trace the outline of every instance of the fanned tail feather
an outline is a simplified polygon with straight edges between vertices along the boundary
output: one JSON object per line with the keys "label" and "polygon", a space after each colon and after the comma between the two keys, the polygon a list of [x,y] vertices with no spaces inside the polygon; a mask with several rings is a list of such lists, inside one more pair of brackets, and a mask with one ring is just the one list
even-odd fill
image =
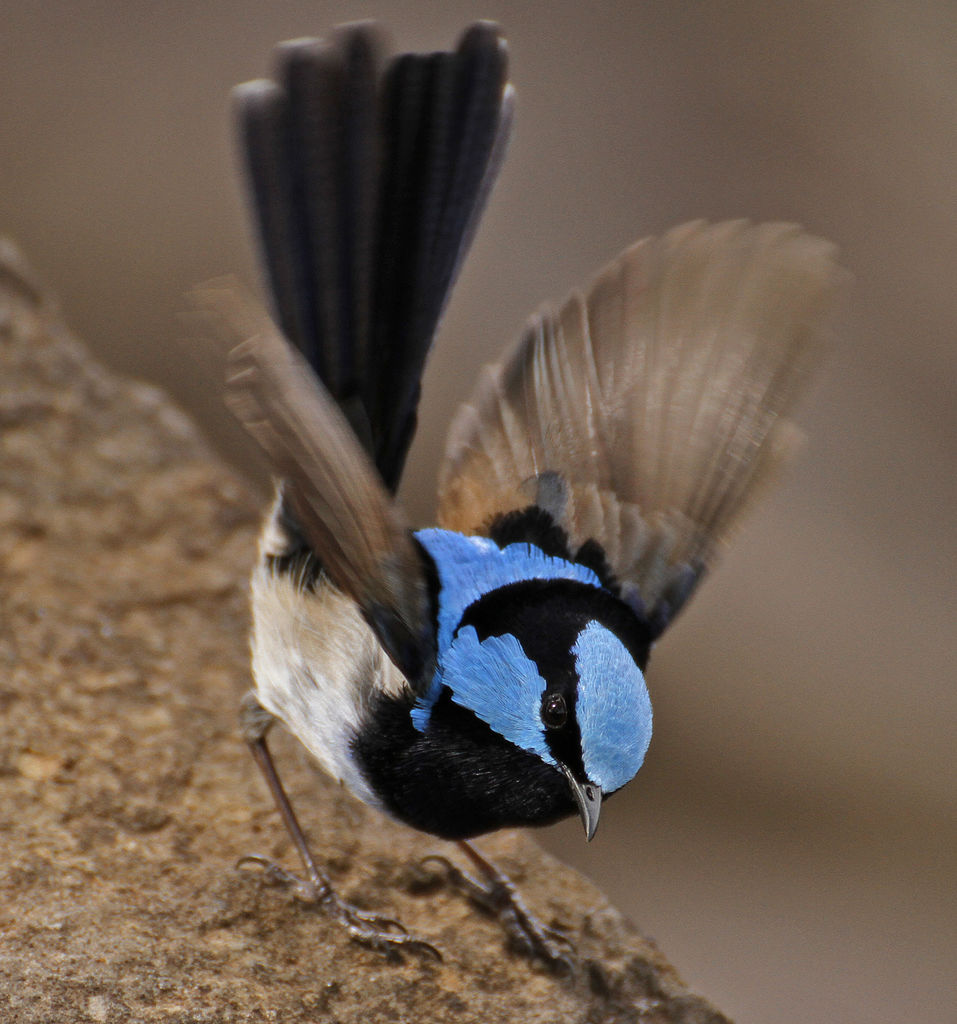
{"label": "fanned tail feather", "polygon": [[503,156],[510,123],[511,99],[504,42],[494,24],[478,23],[467,30],[454,52],[402,55],[387,62],[384,39],[371,23],[341,27],[329,40],[299,39],[279,46],[275,79],[244,83],[235,93],[239,130],[261,253],[275,316],[285,336],[298,348],[341,408],[390,489],[396,488],[415,427],[420,381],[433,336]]}

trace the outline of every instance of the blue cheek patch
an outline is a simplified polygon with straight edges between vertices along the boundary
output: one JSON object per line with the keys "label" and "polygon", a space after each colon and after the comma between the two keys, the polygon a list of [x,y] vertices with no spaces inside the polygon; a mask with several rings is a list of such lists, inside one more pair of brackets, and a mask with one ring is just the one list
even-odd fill
{"label": "blue cheek patch", "polygon": [[[540,703],[546,684],[534,663],[526,657],[517,639],[510,635],[488,638],[480,643],[475,627],[466,626],[456,636],[451,645],[440,655],[435,687],[439,693],[443,685],[449,687],[453,702],[469,709],[495,732],[522,749],[535,753],[548,763],[555,764],[546,743],[540,717]],[[411,712],[413,724],[421,731],[427,726],[433,702],[420,699]]]}
{"label": "blue cheek patch", "polygon": [[573,649],[579,678],[576,714],[582,738],[583,763],[587,777],[608,793],[619,789],[635,775],[643,762],[652,735],[652,708],[644,677],[625,646],[612,632],[593,620],[582,630]]}

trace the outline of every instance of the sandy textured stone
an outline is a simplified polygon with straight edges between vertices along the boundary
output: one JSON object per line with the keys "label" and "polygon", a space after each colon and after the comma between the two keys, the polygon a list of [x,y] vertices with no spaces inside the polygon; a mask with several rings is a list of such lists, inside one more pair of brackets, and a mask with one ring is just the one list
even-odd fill
{"label": "sandy textured stone", "polygon": [[246,580],[253,553],[260,506],[248,488],[210,454],[190,422],[154,388],[116,378],[92,361],[61,323],[55,307],[10,245],[0,248],[0,948],[0,1020],[14,1024],[55,1021],[338,1022],[720,1022],[726,1019],[686,991],[671,966],[587,882],[545,855],[527,836],[499,836],[483,843],[521,887],[534,912],[570,931],[585,965],[576,979],[559,979],[508,950],[500,926],[442,885],[423,885],[411,865],[444,845],[389,823],[316,774],[288,737],[279,738],[275,751],[306,827],[340,891],[361,905],[397,917],[442,948],[442,964],[411,955],[396,963],[351,942],[337,926],[255,873],[235,870],[238,855],[259,851],[295,867],[295,857],[236,729],[237,700],[248,686]]}

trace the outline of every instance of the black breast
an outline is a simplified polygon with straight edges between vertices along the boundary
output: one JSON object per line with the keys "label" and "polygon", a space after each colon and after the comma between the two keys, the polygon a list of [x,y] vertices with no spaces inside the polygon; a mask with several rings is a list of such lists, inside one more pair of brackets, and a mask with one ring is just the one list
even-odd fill
{"label": "black breast", "polygon": [[416,828],[447,839],[463,839],[506,827],[545,825],[577,812],[563,773],[533,754],[509,744],[468,710],[454,704],[446,690],[433,707],[428,729],[423,734],[414,728],[410,719],[411,699],[381,695],[352,744],[356,758],[374,791],[394,817]]}

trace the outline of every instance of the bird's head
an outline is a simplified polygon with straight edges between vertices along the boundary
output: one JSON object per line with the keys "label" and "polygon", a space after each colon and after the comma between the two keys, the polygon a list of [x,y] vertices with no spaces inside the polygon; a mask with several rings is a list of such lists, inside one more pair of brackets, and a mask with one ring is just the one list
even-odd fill
{"label": "bird's head", "polygon": [[448,648],[439,657],[439,675],[453,702],[470,710],[504,740],[536,756],[563,776],[590,840],[596,831],[603,796],[623,787],[639,770],[651,738],[652,709],[641,666],[648,652],[633,612],[606,591],[571,580],[526,580],[502,588],[478,600],[467,610]]}

